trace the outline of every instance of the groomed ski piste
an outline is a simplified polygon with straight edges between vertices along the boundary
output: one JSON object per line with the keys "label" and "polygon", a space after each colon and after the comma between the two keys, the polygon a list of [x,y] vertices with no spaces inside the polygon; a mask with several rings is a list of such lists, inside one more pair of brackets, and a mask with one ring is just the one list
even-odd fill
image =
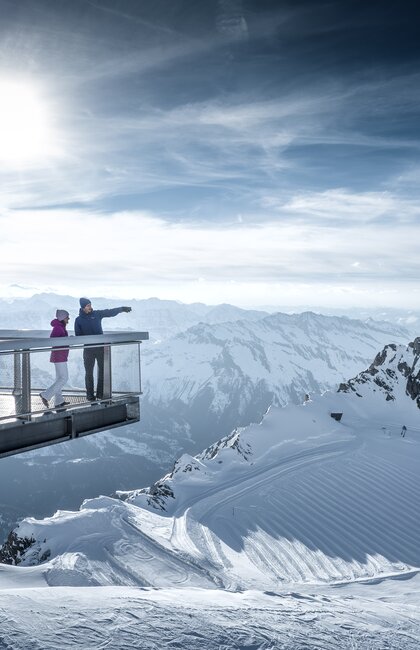
{"label": "groomed ski piste", "polygon": [[[326,393],[301,405],[270,409],[262,422],[233,433],[196,457],[181,456],[173,471],[151,488],[85,501],[78,512],[59,512],[45,520],[25,519],[14,532],[29,545],[16,566],[0,566],[0,648],[236,648],[240,649],[273,648],[420,648],[420,412],[417,399],[407,392],[407,377],[419,374],[419,354],[410,346],[388,346],[377,358],[373,372],[360,375],[336,393]],[[343,413],[340,423],[330,413]]]}

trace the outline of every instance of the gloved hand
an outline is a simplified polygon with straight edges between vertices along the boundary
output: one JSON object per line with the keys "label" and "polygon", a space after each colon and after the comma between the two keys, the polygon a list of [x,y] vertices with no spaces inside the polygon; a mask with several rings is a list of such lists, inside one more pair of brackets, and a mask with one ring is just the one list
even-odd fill
{"label": "gloved hand", "polygon": [[132,310],[132,308],[128,306],[123,306],[122,308],[123,312],[131,312]]}

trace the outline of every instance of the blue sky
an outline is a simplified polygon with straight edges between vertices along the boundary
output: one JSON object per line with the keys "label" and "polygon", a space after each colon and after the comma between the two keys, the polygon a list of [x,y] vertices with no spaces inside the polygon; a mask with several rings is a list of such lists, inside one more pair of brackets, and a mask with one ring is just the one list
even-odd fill
{"label": "blue sky", "polygon": [[0,294],[13,284],[68,293],[132,297],[157,297],[248,306],[266,305],[389,306],[420,308],[418,240],[419,230],[419,143],[420,69],[419,12],[413,3],[343,1],[329,2],[270,2],[262,0],[152,0],[1,0],[0,94],[10,102],[0,113]]}

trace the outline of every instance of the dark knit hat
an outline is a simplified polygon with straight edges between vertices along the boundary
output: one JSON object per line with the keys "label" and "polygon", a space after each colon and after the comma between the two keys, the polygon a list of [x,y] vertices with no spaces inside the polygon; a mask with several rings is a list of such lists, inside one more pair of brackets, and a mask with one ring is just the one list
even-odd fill
{"label": "dark knit hat", "polygon": [[87,306],[85,305],[91,304],[91,300],[85,297],[83,297],[79,299],[80,306],[82,309]]}

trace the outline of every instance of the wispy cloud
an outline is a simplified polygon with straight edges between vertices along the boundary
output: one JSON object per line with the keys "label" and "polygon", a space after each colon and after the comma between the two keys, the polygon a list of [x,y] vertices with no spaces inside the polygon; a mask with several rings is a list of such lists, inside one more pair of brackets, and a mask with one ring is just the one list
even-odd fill
{"label": "wispy cloud", "polygon": [[284,217],[293,218],[297,215],[302,222],[320,226],[330,223],[340,227],[344,230],[349,230],[362,224],[385,222],[391,227],[397,228],[402,224],[418,225],[420,218],[420,208],[417,200],[395,195],[388,191],[384,192],[372,192],[354,193],[345,189],[339,188],[323,192],[303,193],[298,194],[287,200],[274,196],[268,196],[262,199],[263,207],[276,210]]}
{"label": "wispy cloud", "polygon": [[[359,160],[366,150],[382,152],[405,146],[398,138],[365,134],[352,130],[348,124],[340,131],[338,126],[345,99],[341,90],[321,87],[306,94],[292,94],[278,99],[260,100],[241,94],[199,102],[192,102],[172,108],[140,107],[136,115],[83,114],[69,122],[63,117],[65,156],[50,169],[32,170],[30,176],[23,174],[13,180],[11,175],[3,179],[13,206],[46,205],[50,203],[89,201],[120,195],[123,207],[125,194],[143,193],[182,186],[186,187],[203,186],[217,190],[229,190],[240,200],[241,196],[255,207],[261,194],[274,197],[280,185],[283,195],[296,195],[297,185],[318,183],[325,191],[319,193],[324,203],[337,197],[337,187],[343,187],[343,176],[334,177],[345,163],[347,190],[353,191],[352,184],[357,178],[359,183],[369,181]],[[386,156],[369,171],[378,170],[378,177],[372,176],[372,191],[363,193],[366,204],[370,195],[383,203],[386,199],[384,171]],[[395,155],[389,162],[387,174],[389,184],[397,174]],[[288,207],[296,212],[298,206],[296,202]],[[346,202],[343,195],[340,199],[342,211]],[[406,146],[413,147],[417,143],[413,141]],[[210,218],[210,214],[203,214],[201,218]]]}
{"label": "wispy cloud", "polygon": [[[226,227],[199,228],[183,224],[174,224],[150,214],[118,213],[105,216],[79,211],[52,210],[47,212],[25,212],[17,218],[12,212],[0,218],[0,227],[8,236],[0,245],[0,271],[7,284],[32,282],[35,276],[45,285],[53,285],[60,291],[76,287],[100,294],[121,291],[125,295],[144,295],[145,288],[176,286],[184,296],[190,284],[205,282],[208,288],[225,285],[224,299],[231,290],[231,283],[244,288],[247,284],[263,287],[292,283],[314,287],[323,284],[362,287],[375,284],[378,290],[388,290],[391,284],[404,292],[417,285],[420,269],[417,247],[418,227],[413,224],[406,224],[397,230],[389,224],[365,224],[319,228],[314,225],[276,222],[254,225],[239,223]],[[22,237],[31,244],[22,245]]]}

